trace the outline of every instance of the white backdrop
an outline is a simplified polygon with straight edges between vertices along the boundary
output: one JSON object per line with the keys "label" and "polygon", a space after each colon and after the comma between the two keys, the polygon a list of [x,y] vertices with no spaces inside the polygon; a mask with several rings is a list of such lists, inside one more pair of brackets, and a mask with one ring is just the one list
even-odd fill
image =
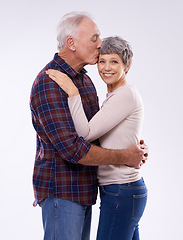
{"label": "white backdrop", "polygon": [[[41,211],[39,207],[32,207],[33,198],[32,181],[32,174],[35,152],[35,133],[31,123],[29,104],[29,96],[33,80],[45,64],[50,61],[57,50],[56,45],[56,27],[61,18],[65,13],[76,10],[87,11],[92,14],[101,32],[101,38],[113,35],[118,35],[129,41],[132,46],[134,53],[132,66],[127,77],[128,82],[136,85],[142,96],[145,107],[145,117],[142,137],[150,147],[150,154],[148,163],[143,167],[143,173],[149,192],[148,204],[141,222],[141,240],[182,240],[182,184],[183,180],[182,173],[182,138],[183,130],[182,123],[183,119],[182,110],[183,99],[182,94],[183,82],[182,73],[183,36],[183,0],[156,0],[152,1],[142,0],[114,0],[110,1],[102,0],[94,0],[90,1],[84,0],[71,1],[54,0],[50,1],[40,0],[1,0],[0,5],[0,52],[1,80],[0,91],[1,137],[0,144],[1,162],[0,187],[1,193],[0,204],[1,208],[0,215],[0,239],[35,240],[42,239],[43,234],[41,216]],[[88,66],[87,69],[96,86],[101,103],[105,99],[106,88],[98,76],[96,66]],[[95,239],[98,217],[99,199],[93,209],[93,215],[91,240]]]}

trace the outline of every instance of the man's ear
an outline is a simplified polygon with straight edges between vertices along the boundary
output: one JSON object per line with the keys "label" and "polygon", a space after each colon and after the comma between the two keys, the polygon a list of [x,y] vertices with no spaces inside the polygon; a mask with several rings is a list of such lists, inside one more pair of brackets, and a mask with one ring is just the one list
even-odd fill
{"label": "man's ear", "polygon": [[68,47],[71,51],[75,51],[76,50],[75,47],[74,41],[73,37],[67,37],[66,42],[66,43]]}

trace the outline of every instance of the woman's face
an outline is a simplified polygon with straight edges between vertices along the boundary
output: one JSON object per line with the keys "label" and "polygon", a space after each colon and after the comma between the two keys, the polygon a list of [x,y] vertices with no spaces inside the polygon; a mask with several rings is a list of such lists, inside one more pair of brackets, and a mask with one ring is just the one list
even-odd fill
{"label": "woman's face", "polygon": [[106,83],[108,87],[108,91],[113,91],[124,84],[125,78],[125,66],[121,58],[118,54],[114,53],[110,53],[112,54],[101,54],[99,55],[98,68],[99,73],[104,82]]}

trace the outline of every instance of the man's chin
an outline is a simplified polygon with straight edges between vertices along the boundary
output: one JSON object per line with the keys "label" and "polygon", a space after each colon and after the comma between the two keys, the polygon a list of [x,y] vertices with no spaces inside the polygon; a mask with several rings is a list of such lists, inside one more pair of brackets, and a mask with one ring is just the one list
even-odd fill
{"label": "man's chin", "polygon": [[90,65],[94,65],[98,63],[98,58],[96,59],[92,62],[91,61]]}
{"label": "man's chin", "polygon": [[93,59],[95,60],[89,62],[88,60],[88,63],[84,64],[87,65],[94,65],[98,63],[98,58]]}

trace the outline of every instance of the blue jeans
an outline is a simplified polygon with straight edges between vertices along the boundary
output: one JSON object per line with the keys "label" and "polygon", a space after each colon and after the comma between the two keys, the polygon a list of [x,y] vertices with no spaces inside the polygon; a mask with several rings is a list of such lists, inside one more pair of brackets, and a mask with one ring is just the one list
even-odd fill
{"label": "blue jeans", "polygon": [[138,224],[141,217],[144,211],[146,205],[147,197],[147,190],[143,178],[142,180],[125,184],[118,184],[104,185],[100,187],[100,195],[101,199],[100,214],[98,230],[97,236],[97,240],[139,240],[139,228]]}
{"label": "blue jeans", "polygon": [[44,240],[89,240],[90,238],[91,213],[92,208],[89,206],[82,205],[69,201],[57,198],[47,198],[40,203],[42,210],[42,216],[44,232]]}

